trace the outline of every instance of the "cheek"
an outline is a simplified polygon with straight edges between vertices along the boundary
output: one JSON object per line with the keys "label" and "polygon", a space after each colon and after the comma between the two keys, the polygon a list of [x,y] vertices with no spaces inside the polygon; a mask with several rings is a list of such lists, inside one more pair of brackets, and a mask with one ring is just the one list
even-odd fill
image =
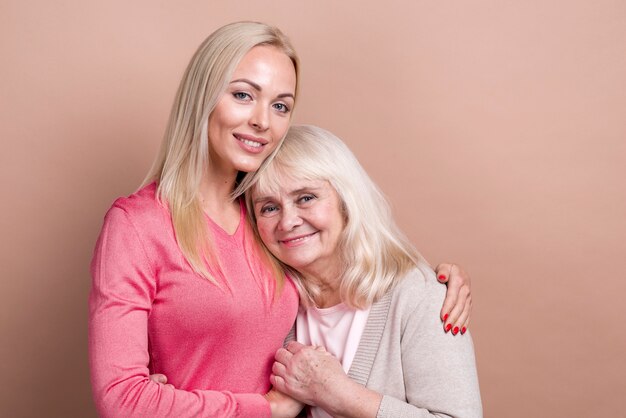
{"label": "cheek", "polygon": [[286,133],[290,125],[290,123],[291,119],[287,117],[280,117],[273,125],[273,135],[277,140],[282,138]]}
{"label": "cheek", "polygon": [[238,125],[241,120],[245,119],[245,108],[241,106],[235,106],[230,102],[228,97],[222,98],[213,111],[209,119],[209,132],[216,132],[222,129],[227,129],[236,125]]}
{"label": "cheek", "polygon": [[257,218],[257,228],[261,239],[265,244],[268,248],[273,243],[272,235],[273,227],[271,226],[272,222],[271,222],[266,218]]}

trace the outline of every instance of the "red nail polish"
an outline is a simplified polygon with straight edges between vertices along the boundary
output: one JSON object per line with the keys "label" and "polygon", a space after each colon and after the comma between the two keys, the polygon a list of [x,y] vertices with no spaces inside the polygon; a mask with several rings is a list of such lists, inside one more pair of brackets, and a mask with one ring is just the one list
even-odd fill
{"label": "red nail polish", "polygon": [[458,327],[454,327],[453,331],[452,332],[453,335],[456,335],[458,333],[459,329]]}
{"label": "red nail polish", "polygon": [[442,281],[446,279],[445,275],[439,275],[438,278],[441,282]]}
{"label": "red nail polish", "polygon": [[449,315],[449,314],[446,313],[443,318],[444,323],[447,319]]}
{"label": "red nail polish", "polygon": [[447,324],[445,328],[445,332],[447,332],[451,329],[452,325],[451,324]]}
{"label": "red nail polish", "polygon": [[461,330],[461,334],[464,334],[466,332],[466,328],[464,325]]}

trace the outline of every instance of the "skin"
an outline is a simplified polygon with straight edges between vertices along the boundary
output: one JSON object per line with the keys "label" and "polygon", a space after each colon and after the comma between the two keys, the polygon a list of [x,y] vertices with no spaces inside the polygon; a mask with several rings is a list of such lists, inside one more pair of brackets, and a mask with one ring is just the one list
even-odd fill
{"label": "skin", "polygon": [[287,55],[272,46],[258,46],[251,49],[243,58],[236,68],[226,89],[222,94],[208,121],[208,135],[210,160],[199,190],[203,209],[211,218],[227,232],[232,233],[236,230],[239,220],[239,207],[237,202],[224,204],[231,201],[230,195],[235,186],[236,176],[239,171],[248,172],[256,170],[272,151],[276,148],[288,129],[295,96],[296,76],[293,64]]}
{"label": "skin", "polygon": [[260,237],[270,251],[283,262],[295,268],[304,275],[305,279],[314,281],[322,286],[324,300],[319,302],[321,307],[332,306],[339,303],[336,282],[328,278],[336,278],[341,271],[342,267],[336,251],[345,222],[340,207],[340,199],[332,186],[326,181],[310,181],[304,182],[289,177],[281,179],[281,187],[278,193],[269,195],[254,197],[254,207]]}

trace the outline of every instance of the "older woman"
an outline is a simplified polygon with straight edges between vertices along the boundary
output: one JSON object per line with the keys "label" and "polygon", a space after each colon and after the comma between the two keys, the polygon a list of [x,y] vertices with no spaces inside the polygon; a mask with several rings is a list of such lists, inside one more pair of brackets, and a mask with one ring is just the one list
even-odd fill
{"label": "older woman", "polygon": [[275,388],[313,407],[309,413],[314,417],[428,417],[432,416],[479,417],[482,413],[472,342],[469,333],[451,339],[441,332],[437,313],[445,295],[432,270],[395,226],[385,199],[344,144],[330,133],[317,127],[299,126],[291,128],[278,154],[260,175],[247,196],[247,204],[258,234],[269,251],[279,260],[298,286],[302,303],[295,329],[297,341],[278,351],[273,368],[272,382]]}

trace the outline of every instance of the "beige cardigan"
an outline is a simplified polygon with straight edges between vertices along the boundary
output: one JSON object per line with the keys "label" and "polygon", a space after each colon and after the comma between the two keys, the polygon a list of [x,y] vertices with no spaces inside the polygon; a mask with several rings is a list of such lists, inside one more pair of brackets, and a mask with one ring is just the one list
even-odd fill
{"label": "beige cardigan", "polygon": [[[446,287],[438,283],[432,269],[424,264],[413,270],[390,292],[372,306],[358,349],[348,374],[353,380],[384,395],[377,414],[378,418],[456,417],[461,418],[479,418],[483,416],[472,341],[469,333],[453,335],[444,332],[439,314],[445,295]],[[292,333],[287,339],[293,339]]]}

